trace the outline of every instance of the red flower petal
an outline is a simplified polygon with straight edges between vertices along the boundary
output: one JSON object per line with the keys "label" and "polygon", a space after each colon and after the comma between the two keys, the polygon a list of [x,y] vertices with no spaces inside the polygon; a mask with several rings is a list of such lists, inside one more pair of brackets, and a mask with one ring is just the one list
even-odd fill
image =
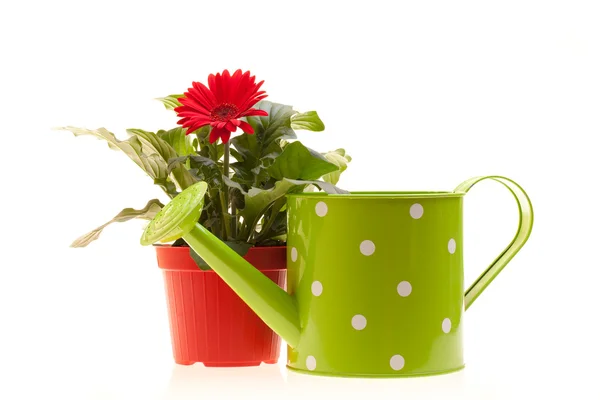
{"label": "red flower petal", "polygon": [[230,100],[228,101],[238,107],[240,106],[239,101],[239,89],[242,77],[242,73],[241,69],[237,69],[232,76],[227,89],[227,98]]}
{"label": "red flower petal", "polygon": [[218,88],[217,80],[219,79],[220,81],[220,74],[214,75],[215,74],[210,74],[208,78],[208,86],[210,90],[213,94],[215,98],[215,103],[219,103],[223,101],[222,100]]}
{"label": "red flower petal", "polygon": [[[209,136],[209,142],[212,143],[216,142],[220,137],[224,143],[229,140],[230,133],[227,130],[219,128],[212,128],[212,129]],[[226,139],[228,140],[224,140],[224,137],[228,138]]]}
{"label": "red flower petal", "polygon": [[241,76],[240,83],[238,89],[237,99],[239,108],[242,109],[243,105],[246,101],[249,88],[252,84],[252,78],[249,71],[247,71]]}
{"label": "red flower petal", "polygon": [[190,92],[188,92],[183,97],[178,100],[183,106],[175,108],[176,112],[183,107],[187,107],[198,111],[206,115],[210,115],[211,106],[205,103],[203,103],[203,99],[199,98],[198,94]]}
{"label": "red flower petal", "polygon": [[203,98],[204,100],[204,104],[205,104],[210,108],[214,107],[216,103],[216,100],[213,93],[203,84],[198,82],[193,82],[193,89],[195,89],[195,94],[197,94]]}
{"label": "red flower petal", "polygon": [[237,126],[233,124],[231,120],[227,122],[225,128],[230,132],[235,132],[237,130]]}
{"label": "red flower petal", "polygon": [[223,143],[227,143],[229,141],[231,134],[231,133],[227,131],[227,132],[221,135],[221,139]]}
{"label": "red flower petal", "polygon": [[265,94],[263,95],[258,95],[258,96],[251,99],[244,104],[241,108],[242,109],[246,110],[253,106],[259,101],[267,97],[267,95]]}
{"label": "red flower petal", "polygon": [[268,116],[268,113],[264,110],[262,110],[251,108],[249,109],[241,115],[241,117],[250,116]]}
{"label": "red flower petal", "polygon": [[[239,108],[242,110],[244,110],[254,105],[255,103],[261,99],[256,99],[258,90],[264,81],[261,81],[258,85],[254,85],[253,83],[247,84],[244,89],[244,93],[241,97],[243,100],[243,104],[241,104]],[[263,96],[263,98],[267,96]]]}
{"label": "red flower petal", "polygon": [[182,127],[187,128],[187,130],[186,134],[189,134],[202,127],[209,124],[205,121],[201,121],[197,119],[187,117],[178,121],[178,124],[182,125]]}
{"label": "red flower petal", "polygon": [[194,110],[185,109],[187,110],[179,111],[178,110],[177,115],[180,117],[187,117],[192,118],[192,117],[205,120],[209,123],[213,120],[207,115],[201,114]]}
{"label": "red flower petal", "polygon": [[190,118],[189,121],[188,125],[192,125],[192,124],[197,127],[196,129],[203,126],[211,124],[210,123],[210,121],[205,119],[197,118]]}
{"label": "red flower petal", "polygon": [[254,134],[254,130],[252,126],[248,123],[244,121],[239,121],[240,123],[239,127],[247,134]]}

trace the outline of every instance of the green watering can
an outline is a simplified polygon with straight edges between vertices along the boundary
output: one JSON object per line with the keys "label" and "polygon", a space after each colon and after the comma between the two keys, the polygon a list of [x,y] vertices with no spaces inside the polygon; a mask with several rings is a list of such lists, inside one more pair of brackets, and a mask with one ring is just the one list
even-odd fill
{"label": "green watering can", "polygon": [[[455,371],[464,367],[462,341],[463,313],[528,240],[533,224],[533,210],[528,196],[518,184],[504,177],[492,176],[474,178],[463,183],[453,192],[379,192],[343,194],[303,193],[287,196],[288,228],[287,293],[198,223],[207,186],[203,181],[187,188],[162,209],[146,228],[140,243],[146,245],[183,238],[212,268],[288,345],[288,369],[321,375],[373,377],[431,375]],[[519,227],[515,238],[465,293],[463,286],[463,239],[462,208],[463,196],[475,184],[485,178],[500,182],[511,191],[517,201],[520,214]]]}

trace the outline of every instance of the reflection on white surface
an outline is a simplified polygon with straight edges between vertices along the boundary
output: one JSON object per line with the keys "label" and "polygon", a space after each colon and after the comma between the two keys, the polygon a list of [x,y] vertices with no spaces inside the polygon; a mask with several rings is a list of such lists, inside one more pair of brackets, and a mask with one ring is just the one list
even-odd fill
{"label": "reflection on white surface", "polygon": [[235,368],[207,368],[200,364],[190,366],[174,366],[168,387],[162,399],[264,399],[311,399],[330,398],[339,396],[374,400],[391,398],[414,399],[491,399],[495,398],[492,390],[466,384],[466,374],[465,370],[449,374],[429,377],[401,378],[363,378],[359,379],[351,378],[325,377],[298,373],[287,370],[283,365],[263,365],[259,367]]}
{"label": "reflection on white surface", "polygon": [[319,376],[315,376],[288,371],[287,376],[287,383],[288,387],[298,389],[305,387],[319,387],[322,392],[333,395],[337,393],[353,393],[359,395],[367,396],[374,393],[393,393],[405,395],[411,394],[430,395],[438,393],[442,393],[446,394],[454,392],[459,393],[464,387],[464,375],[462,371],[450,374],[427,377],[397,378],[342,378]]}
{"label": "reflection on white surface", "polygon": [[199,363],[191,366],[174,365],[164,399],[218,399],[255,398],[269,399],[272,394],[273,398],[282,396],[285,392],[285,382],[280,365],[268,365],[264,364],[259,367],[219,368],[208,368]]}

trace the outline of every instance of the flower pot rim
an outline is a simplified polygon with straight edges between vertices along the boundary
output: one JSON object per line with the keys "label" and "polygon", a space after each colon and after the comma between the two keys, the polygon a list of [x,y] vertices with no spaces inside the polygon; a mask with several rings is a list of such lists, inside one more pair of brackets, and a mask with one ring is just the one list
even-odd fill
{"label": "flower pot rim", "polygon": [[[249,251],[253,249],[280,249],[284,248],[288,249],[287,248],[286,244],[281,246],[252,246]],[[189,248],[189,246],[173,246],[169,244],[156,243],[151,245],[154,247],[159,247],[178,248]]]}
{"label": "flower pot rim", "polygon": [[[189,246],[173,246],[169,244],[154,244],[157,253],[159,268],[168,271],[181,271],[196,272],[216,274],[213,270],[203,270],[198,267],[189,254]],[[287,270],[287,246],[255,246],[250,248],[244,258],[262,272],[277,271],[283,271]],[[177,254],[178,261],[171,258],[171,254]],[[279,268],[274,268],[269,265],[278,264],[283,266]]]}

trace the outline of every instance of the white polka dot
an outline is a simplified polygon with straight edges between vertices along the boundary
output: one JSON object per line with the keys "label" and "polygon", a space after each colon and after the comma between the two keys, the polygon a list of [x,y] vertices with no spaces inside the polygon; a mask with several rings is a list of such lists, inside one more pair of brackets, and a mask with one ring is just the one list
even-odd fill
{"label": "white polka dot", "polygon": [[308,370],[312,370],[311,371],[316,369],[316,361],[315,357],[309,355],[306,359],[306,366]]}
{"label": "white polka dot", "polygon": [[419,219],[423,216],[424,210],[422,205],[418,203],[414,203],[410,208],[410,213],[411,217],[415,219]]}
{"label": "white polka dot", "polygon": [[405,362],[404,358],[400,355],[393,355],[390,360],[390,364],[391,368],[397,371],[402,369],[404,367],[405,363]]}
{"label": "white polka dot", "polygon": [[451,321],[449,318],[445,318],[442,323],[442,329],[444,333],[449,333],[451,329]]}
{"label": "white polka dot", "polygon": [[328,207],[326,203],[322,201],[321,201],[317,203],[315,209],[316,213],[319,217],[323,217],[327,214],[328,210]]}
{"label": "white polka dot", "polygon": [[354,329],[358,330],[362,330],[366,327],[367,323],[367,322],[366,318],[362,315],[358,314],[353,317],[351,323]]}
{"label": "white polka dot", "polygon": [[410,295],[412,291],[412,285],[407,281],[401,281],[397,286],[397,290],[399,295],[403,297],[406,297]]}
{"label": "white polka dot", "polygon": [[297,261],[298,256],[298,252],[296,248],[294,247],[292,247],[291,252],[291,259],[293,262]]}
{"label": "white polka dot", "polygon": [[454,254],[456,250],[456,243],[455,239],[451,238],[448,242],[448,251],[450,254]]}
{"label": "white polka dot", "polygon": [[373,254],[375,250],[375,246],[373,242],[369,240],[366,240],[360,243],[360,251],[363,255],[368,256],[372,255]]}
{"label": "white polka dot", "polygon": [[311,291],[314,296],[319,296],[321,295],[323,290],[323,286],[321,282],[319,281],[314,281],[311,286]]}

